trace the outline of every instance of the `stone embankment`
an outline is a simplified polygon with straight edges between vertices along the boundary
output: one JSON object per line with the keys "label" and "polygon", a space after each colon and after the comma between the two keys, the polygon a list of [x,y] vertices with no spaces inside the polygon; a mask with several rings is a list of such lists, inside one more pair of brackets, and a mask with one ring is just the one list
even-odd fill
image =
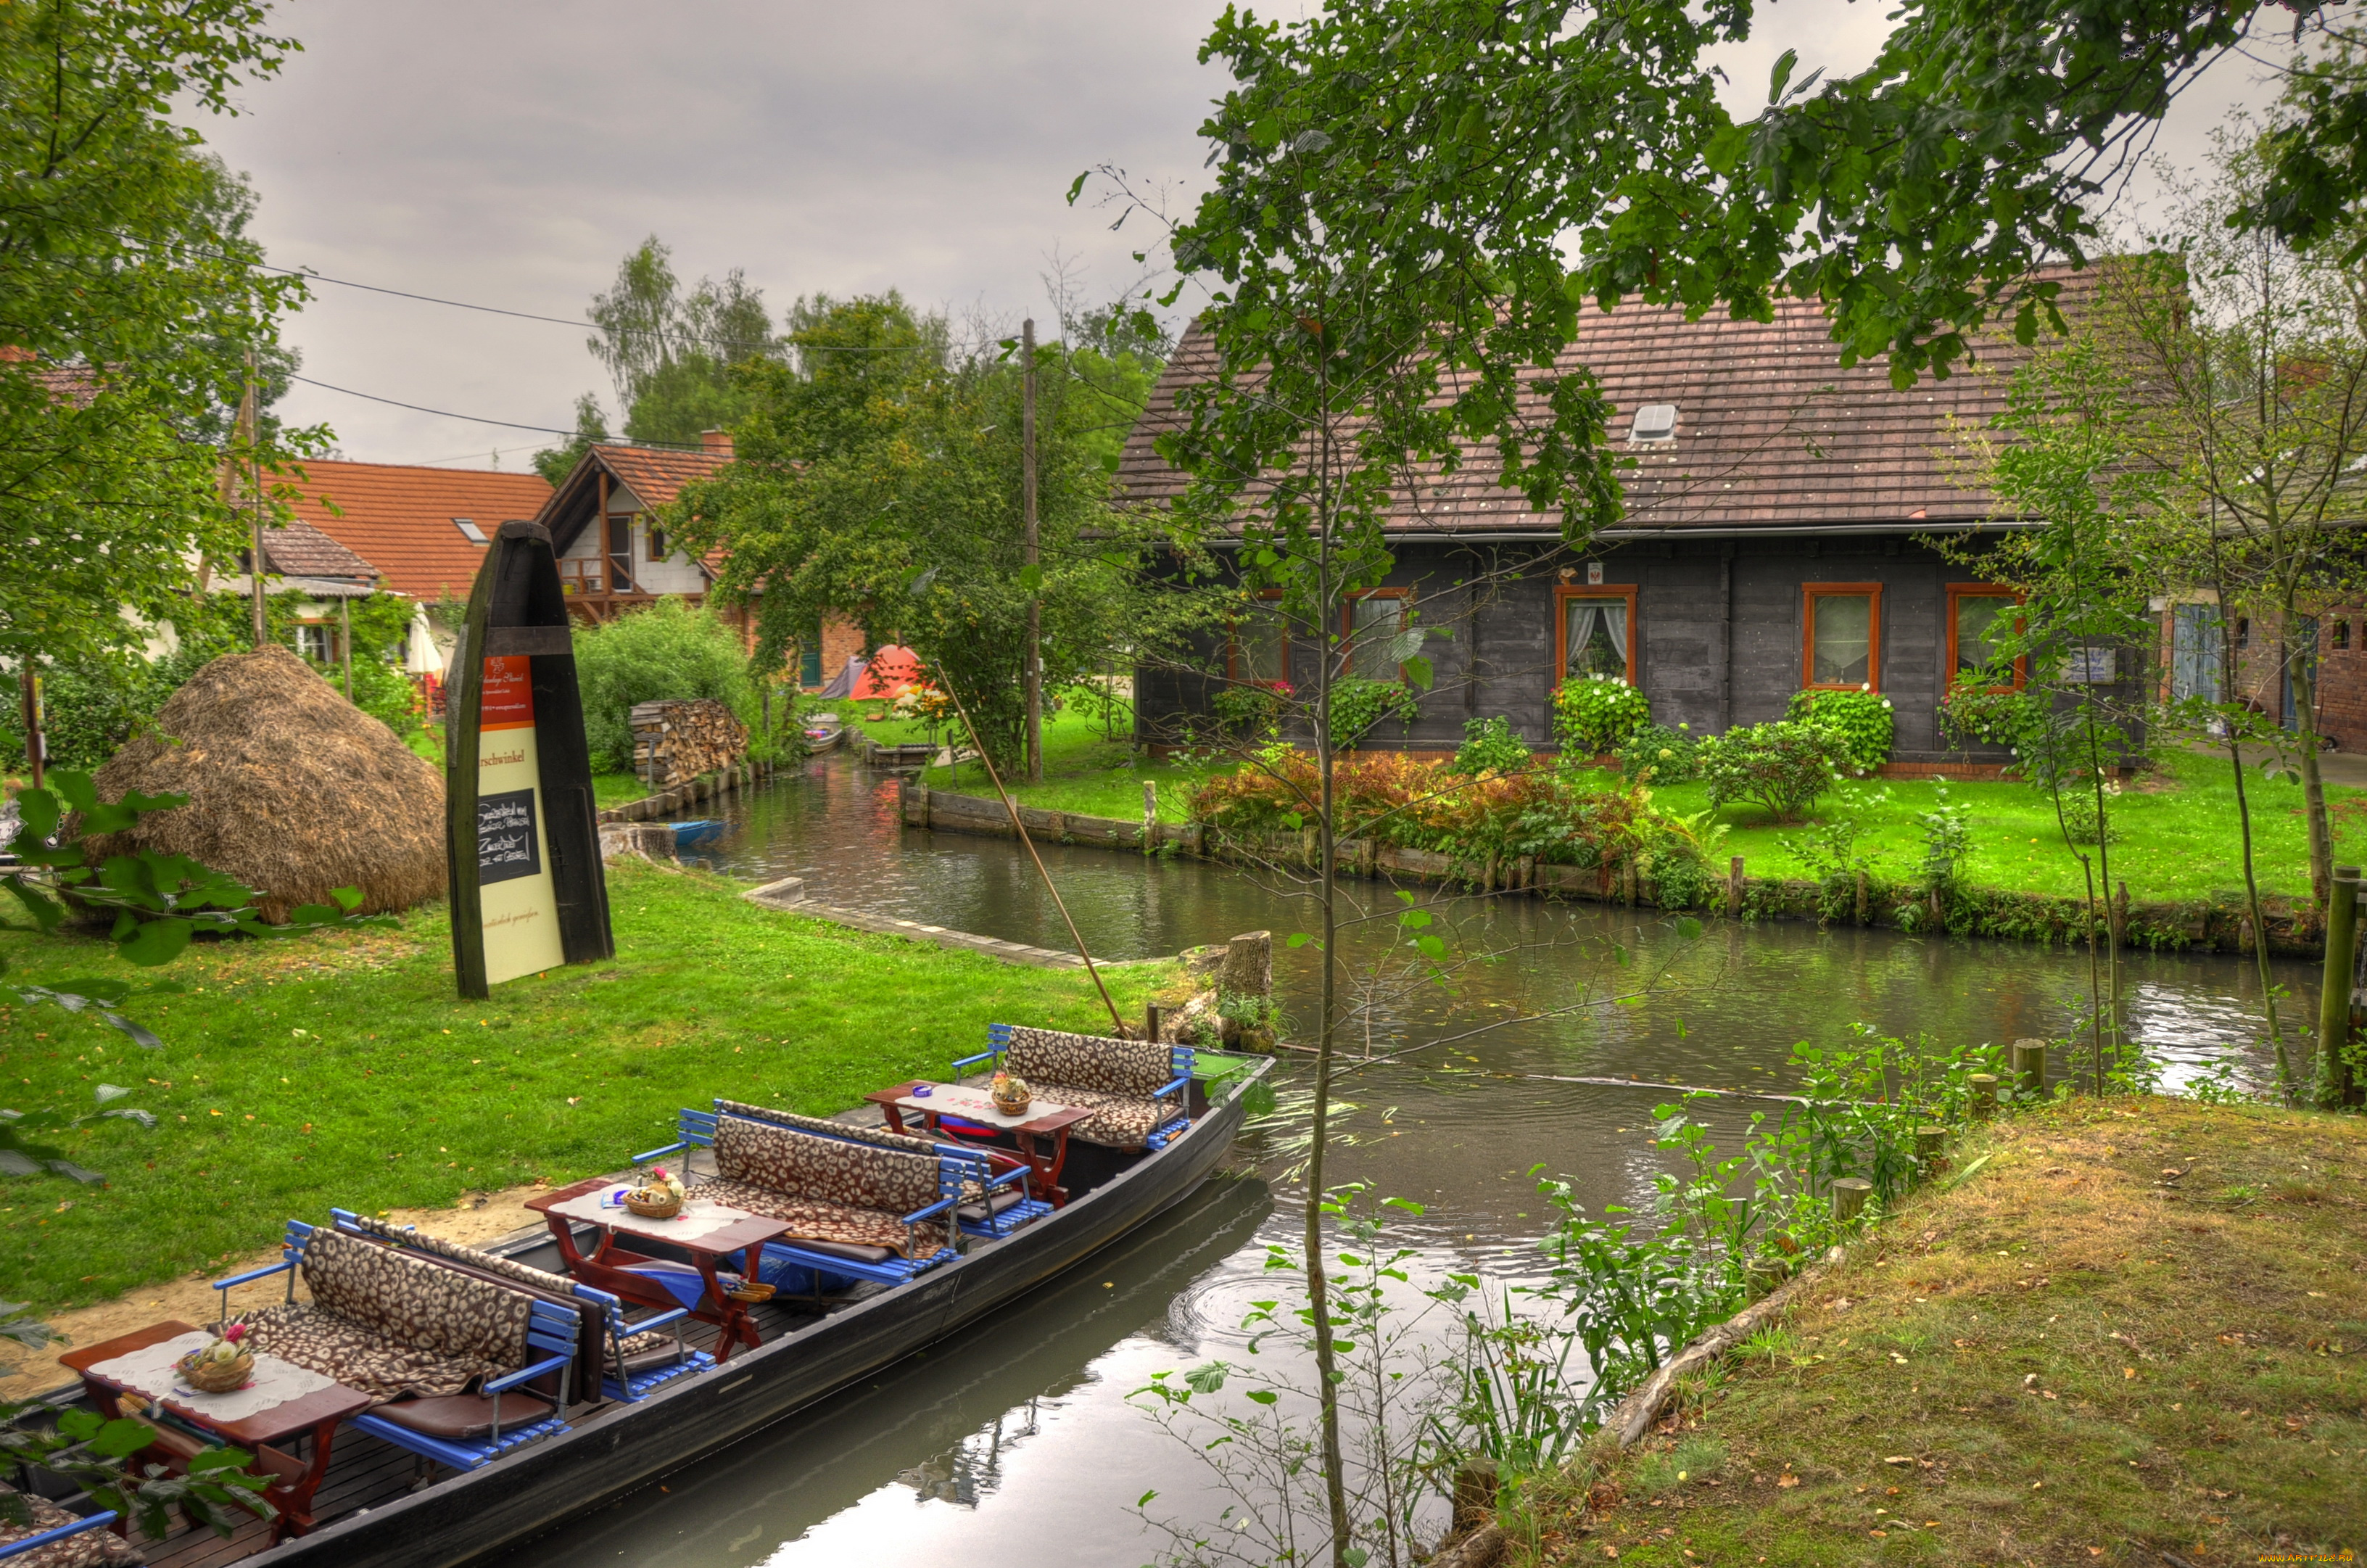
{"label": "stone embankment", "polygon": [[[1677,908],[1696,915],[1745,919],[1794,919],[1929,933],[1937,930],[2048,941],[2083,940],[2084,909],[2079,900],[1984,889],[1966,890],[1949,906],[1881,897],[1861,878],[1854,900],[1806,881],[1748,876],[1742,857],[1732,857],[1726,871]],[[1487,863],[1367,840],[1346,840],[1337,847],[1341,873],[1360,878],[1466,884],[1478,891],[1653,908],[1663,908],[1652,880],[1632,861],[1578,867],[1525,857]],[[1116,819],[1022,806],[1019,814],[1031,838],[1076,846],[1227,861],[1312,867],[1318,854],[1316,831],[1234,834],[1200,824]],[[2106,909],[2111,938],[2128,949],[2249,953],[2254,937],[2239,900],[2232,895],[2169,903],[2131,903],[2124,883]],[[948,793],[908,778],[900,784],[902,820],[908,826],[1006,837],[1016,836],[1000,801]],[[2322,934],[2306,901],[2273,894],[2261,900],[2269,950],[2277,956],[2322,957]]]}

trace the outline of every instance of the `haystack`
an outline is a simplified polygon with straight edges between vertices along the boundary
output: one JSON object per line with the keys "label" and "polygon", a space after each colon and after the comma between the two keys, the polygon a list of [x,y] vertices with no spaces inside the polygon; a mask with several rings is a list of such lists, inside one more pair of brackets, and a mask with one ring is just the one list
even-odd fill
{"label": "haystack", "polygon": [[300,903],[329,902],[333,888],[357,887],[365,913],[400,910],[441,894],[446,887],[443,780],[439,769],[413,753],[381,722],[357,709],[289,649],[271,645],[253,653],[225,655],[203,666],[163,706],[154,733],[132,739],[95,775],[98,795],[113,801],[129,790],[187,795],[187,805],[146,817],[126,833],[94,838],[85,849],[94,858],[143,848],[184,855],[258,890],[266,920],[279,923]]}

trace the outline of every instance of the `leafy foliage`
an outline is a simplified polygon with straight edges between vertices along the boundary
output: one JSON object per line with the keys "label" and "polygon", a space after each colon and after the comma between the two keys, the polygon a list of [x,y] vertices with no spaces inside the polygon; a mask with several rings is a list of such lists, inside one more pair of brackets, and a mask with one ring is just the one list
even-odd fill
{"label": "leafy foliage", "polygon": [[1331,683],[1330,694],[1331,741],[1335,748],[1353,747],[1386,719],[1409,726],[1418,715],[1418,694],[1405,683],[1343,675]]}
{"label": "leafy foliage", "polygon": [[1684,724],[1673,729],[1656,723],[1647,723],[1634,732],[1613,754],[1621,772],[1630,783],[1680,784],[1693,781],[1699,771],[1698,741]]}
{"label": "leafy foliage", "polygon": [[1848,759],[1846,742],[1829,729],[1789,721],[1735,728],[1702,742],[1696,753],[1699,777],[1708,785],[1708,797],[1713,808],[1744,801],[1763,806],[1778,822],[1792,821],[1834,783]]}
{"label": "leafy foliage", "polygon": [[1860,774],[1870,774],[1888,759],[1896,733],[1892,699],[1866,688],[1858,690],[1804,690],[1796,692],[1786,706],[1786,722],[1812,723],[1830,731],[1842,740],[1849,765]]}
{"label": "leafy foliage", "polygon": [[739,632],[705,605],[694,609],[678,597],[667,597],[646,608],[590,628],[577,627],[573,641],[587,744],[595,771],[628,771],[632,766],[631,707],[646,701],[711,699],[726,703],[753,732],[761,719]]}
{"label": "leafy foliage", "polygon": [[1212,708],[1219,722],[1236,732],[1261,741],[1271,741],[1278,737],[1281,720],[1293,692],[1289,683],[1279,681],[1249,681],[1229,685],[1212,699]]}
{"label": "leafy foliage", "polygon": [[1465,738],[1453,758],[1453,772],[1475,778],[1484,773],[1512,773],[1530,767],[1534,758],[1527,743],[1514,733],[1508,717],[1501,715],[1489,718],[1476,718],[1467,722]]}
{"label": "leafy foliage", "polygon": [[1585,759],[1610,754],[1637,735],[1649,721],[1650,704],[1642,692],[1618,677],[1597,675],[1566,680],[1555,692],[1555,729],[1564,754],[1573,759]]}
{"label": "leafy foliage", "polygon": [[[182,1474],[173,1476],[162,1463],[134,1467],[130,1461],[155,1442],[154,1429],[143,1422],[73,1409],[55,1412],[54,1426],[40,1425],[53,1408],[40,1402],[0,1403],[0,1450],[13,1465],[30,1466],[62,1475],[87,1492],[97,1506],[136,1524],[149,1539],[161,1540],[172,1533],[180,1516],[204,1524],[225,1540],[251,1518],[274,1519],[278,1512],[266,1494],[275,1478],[246,1470],[254,1456],[234,1447],[203,1448],[188,1460]],[[21,1528],[31,1524],[31,1513],[20,1493],[0,1493],[0,1520]],[[0,1313],[13,1311],[8,1303],[0,1303]]]}

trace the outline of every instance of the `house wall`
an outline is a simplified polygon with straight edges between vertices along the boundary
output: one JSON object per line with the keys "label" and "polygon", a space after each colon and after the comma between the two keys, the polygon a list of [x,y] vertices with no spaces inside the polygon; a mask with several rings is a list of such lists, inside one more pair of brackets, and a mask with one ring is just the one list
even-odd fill
{"label": "house wall", "polygon": [[[1946,655],[1947,585],[1980,578],[1906,535],[1766,538],[1628,542],[1581,557],[1552,545],[1401,545],[1387,585],[1409,588],[1421,623],[1447,631],[1427,644],[1436,680],[1410,732],[1385,723],[1375,743],[1422,749],[1453,747],[1469,719],[1504,715],[1533,745],[1552,745],[1557,585],[1588,586],[1587,561],[1601,562],[1603,587],[1635,586],[1637,684],[1652,700],[1655,720],[1704,734],[1780,718],[1804,679],[1804,585],[1866,582],[1882,587],[1877,686],[1895,701],[1895,756],[1900,761],[1996,760],[2002,751],[1945,749],[1937,721]],[[1147,669],[1138,674],[1144,716],[1154,737],[1185,712],[1203,711],[1220,683],[1195,672]],[[1300,637],[1290,649],[1294,676],[1309,668],[1317,645]],[[1212,641],[1201,653],[1220,673],[1223,649]]]}
{"label": "house wall", "polygon": [[[2316,726],[2340,751],[2367,751],[2367,608],[2354,605],[2327,609],[2318,614],[2315,644],[2317,676]],[[2302,653],[2281,635],[2281,619],[2273,613],[2254,612],[2244,615],[2243,634],[2237,654],[2237,677],[2240,699],[2262,713],[2282,720],[2284,661]]]}

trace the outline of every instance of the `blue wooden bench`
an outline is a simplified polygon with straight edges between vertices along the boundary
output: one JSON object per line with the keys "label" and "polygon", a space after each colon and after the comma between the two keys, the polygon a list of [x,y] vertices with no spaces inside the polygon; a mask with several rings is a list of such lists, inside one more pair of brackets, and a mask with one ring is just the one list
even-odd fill
{"label": "blue wooden bench", "polygon": [[1151,1108],[1140,1142],[1116,1140],[1091,1120],[1078,1124],[1069,1134],[1081,1141],[1116,1147],[1158,1150],[1189,1129],[1189,1096],[1197,1057],[1191,1046],[1072,1034],[1006,1023],[991,1023],[988,1051],[953,1062],[954,1081],[959,1084],[967,1069],[987,1062],[1025,1079],[1036,1096],[1055,1104],[1141,1116],[1140,1107],[1148,1101]]}
{"label": "blue wooden bench", "polygon": [[[383,1403],[350,1420],[352,1426],[430,1461],[459,1470],[473,1470],[530,1442],[571,1429],[559,1414],[568,1404],[581,1319],[567,1308],[531,1297],[527,1339],[529,1353],[544,1351],[544,1358],[480,1386],[491,1402],[489,1430],[483,1437],[446,1437],[411,1429],[378,1413],[396,1406]],[[316,1234],[329,1233],[293,1219],[288,1224],[281,1262],[214,1282],[222,1298],[223,1322],[227,1321],[227,1290],[284,1271],[288,1274],[287,1299],[292,1303],[295,1274]],[[502,1394],[556,1373],[561,1383],[551,1415],[505,1425],[501,1418]],[[423,1259],[411,1260],[418,1267],[436,1267]],[[511,1290],[489,1280],[473,1282]]]}
{"label": "blue wooden bench", "polygon": [[[416,1226],[395,1227],[340,1208],[331,1210],[332,1222],[339,1229],[368,1239],[385,1240],[424,1256],[460,1267],[501,1273],[532,1288],[573,1299],[599,1316],[606,1348],[600,1358],[599,1392],[606,1398],[631,1403],[674,1378],[694,1374],[716,1364],[711,1355],[681,1345],[681,1323],[691,1315],[685,1307],[635,1322],[626,1320],[624,1303],[616,1296],[585,1283],[417,1231]],[[674,1363],[632,1369],[622,1346],[635,1335],[673,1327],[678,1346]],[[577,1386],[590,1392],[580,1370]]]}

